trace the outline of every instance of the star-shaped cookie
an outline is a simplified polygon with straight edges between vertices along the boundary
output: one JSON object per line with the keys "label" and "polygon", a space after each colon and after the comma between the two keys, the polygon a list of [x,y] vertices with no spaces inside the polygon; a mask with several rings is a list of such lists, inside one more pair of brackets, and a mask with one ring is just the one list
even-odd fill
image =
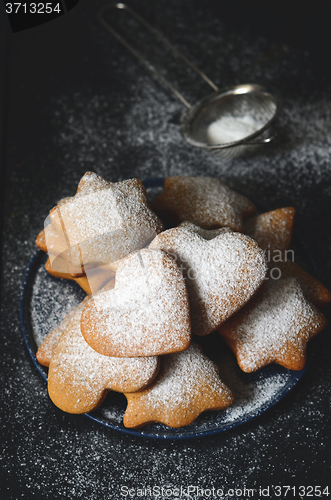
{"label": "star-shaped cookie", "polygon": [[165,216],[174,216],[178,223],[185,221],[191,222],[203,228],[209,229],[227,226],[236,231],[243,231],[244,227],[243,220],[256,212],[256,208],[252,202],[247,198],[229,188],[220,179],[209,177],[200,177],[178,176],[166,178],[164,184],[164,192],[155,199],[151,205],[152,209],[162,217]]}
{"label": "star-shaped cookie", "polygon": [[236,355],[239,366],[245,372],[253,372],[271,363],[276,363],[292,370],[301,370],[306,362],[306,347],[308,341],[326,326],[327,320],[319,310],[306,300],[299,283],[295,278],[285,278],[283,279],[266,281],[256,296],[241,310],[218,329],[219,332]]}
{"label": "star-shaped cookie", "polygon": [[163,224],[148,206],[146,191],[141,180],[133,179],[114,183],[107,181],[94,173],[89,172],[84,175],[80,182],[75,196],[61,200],[56,207],[51,210],[50,217],[53,226],[64,235],[67,247],[60,255],[67,263],[73,267],[73,273],[79,268],[84,272],[89,267],[111,263],[122,258],[132,252],[145,246],[157,234],[163,230]]}
{"label": "star-shaped cookie", "polygon": [[220,379],[218,373],[218,367],[204,355],[200,347],[193,342],[186,351],[167,355],[161,358],[161,365],[159,374],[153,383],[145,389],[134,394],[125,394],[128,404],[123,420],[124,425],[129,428],[134,428],[155,422],[159,422],[171,427],[177,428],[188,425],[194,421],[205,410],[217,410],[225,408],[232,404],[234,399],[230,390]]}
{"label": "star-shaped cookie", "polygon": [[47,253],[54,255],[59,255],[67,249],[66,241],[62,230],[57,228],[55,225],[51,223],[45,225],[44,229],[39,233],[36,239],[36,244],[38,248]]}
{"label": "star-shaped cookie", "polygon": [[225,228],[209,231],[198,227],[190,223],[184,223],[178,227],[162,232],[150,243],[150,248],[159,248],[175,258],[185,278],[191,309],[192,333],[199,335],[206,335],[212,332],[247,302],[261,286],[266,274],[266,262],[264,253],[252,239],[245,235]]}

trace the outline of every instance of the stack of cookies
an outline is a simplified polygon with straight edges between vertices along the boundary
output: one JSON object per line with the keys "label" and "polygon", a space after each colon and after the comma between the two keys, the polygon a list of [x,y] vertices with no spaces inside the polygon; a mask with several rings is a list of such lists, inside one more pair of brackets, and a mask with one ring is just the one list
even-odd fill
{"label": "stack of cookies", "polygon": [[[37,238],[37,246],[48,253],[46,268],[49,273],[60,278],[75,280],[87,293],[85,300],[67,315],[59,326],[50,332],[38,349],[37,358],[42,365],[49,367],[48,390],[52,401],[62,410],[72,413],[85,413],[97,408],[110,390],[124,393],[128,402],[123,421],[126,427],[135,428],[154,422],[160,422],[176,428],[191,424],[204,410],[220,410],[232,404],[234,399],[232,392],[220,379],[218,366],[205,355],[196,340],[217,330],[233,351],[242,370],[250,373],[274,362],[291,370],[301,370],[306,363],[306,343],[326,326],[326,320],[319,309],[331,301],[331,296],[324,286],[287,257],[293,232],[294,209],[289,207],[258,215],[252,202],[229,188],[218,179],[206,177],[170,177],[165,180],[163,193],[149,206],[143,183],[138,179],[112,183],[89,171],[81,179],[75,196],[61,200],[51,211],[45,227]],[[271,252],[278,255],[276,277],[274,260],[267,259]],[[163,221],[172,219],[172,228],[165,231]]]}

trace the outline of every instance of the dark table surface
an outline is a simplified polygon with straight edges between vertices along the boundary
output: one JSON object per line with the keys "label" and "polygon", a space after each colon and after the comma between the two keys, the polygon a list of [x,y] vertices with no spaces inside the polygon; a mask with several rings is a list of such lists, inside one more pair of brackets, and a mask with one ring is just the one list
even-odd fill
{"label": "dark table surface", "polygon": [[[277,486],[306,487],[306,491],[291,488],[286,498],[309,498],[310,486],[330,487],[330,452],[331,340],[329,328],[322,333],[320,347],[312,365],[294,389],[273,408],[240,427],[209,437],[179,441],[161,441],[126,435],[104,427],[83,416],[65,414],[54,406],[48,396],[45,383],[31,361],[22,337],[19,313],[20,290],[25,271],[35,250],[35,239],[50,209],[61,197],[73,195],[80,177],[90,169],[112,181],[133,177],[148,178],[182,174],[219,176],[234,188],[269,208],[293,205],[296,209],[296,228],[309,253],[316,277],[331,289],[331,112],[329,2],[294,2],[283,8],[276,2],[238,2],[185,0],[129,1],[131,5],[169,38],[220,86],[251,82],[266,82],[278,88],[285,102],[277,126],[277,139],[273,144],[250,157],[222,160],[187,145],[178,129],[185,109],[175,97],[99,25],[95,13],[107,2],[100,0],[89,2],[81,0],[77,6],[61,18],[32,29],[13,34],[1,6],[1,122],[4,126],[1,134],[2,267],[1,304],[1,498],[73,498],[122,498],[121,486],[131,486],[132,499],[142,497],[141,489],[154,486],[171,488],[192,485],[205,489],[224,489],[223,498],[244,498],[251,494],[243,488],[255,489],[252,498],[266,498],[277,498]],[[146,32],[129,23],[129,35],[183,92],[192,104],[210,92],[208,86],[159,45],[152,42]],[[199,498],[196,491],[190,498]]]}

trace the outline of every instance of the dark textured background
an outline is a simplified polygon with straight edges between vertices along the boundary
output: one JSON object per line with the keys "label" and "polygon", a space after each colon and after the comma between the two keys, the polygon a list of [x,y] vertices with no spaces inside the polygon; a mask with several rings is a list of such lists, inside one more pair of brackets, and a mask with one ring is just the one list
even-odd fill
{"label": "dark textured background", "polygon": [[[93,170],[113,181],[134,176],[145,178],[179,174],[206,174],[220,176],[231,186],[270,208],[291,205],[297,209],[296,227],[311,257],[316,275],[331,289],[331,180],[330,37],[328,29],[330,2],[292,2],[285,8],[276,2],[196,0],[130,1],[132,5],[188,55],[220,86],[252,81],[271,83],[281,91],[285,105],[278,123],[278,138],[276,142],[252,157],[227,160],[217,159],[187,145],[179,133],[179,125],[185,110],[180,102],[103,30],[96,20],[96,11],[106,2],[81,0],[77,7],[60,19],[24,32],[11,34],[1,4],[0,13],[1,45],[1,160],[2,245],[1,330],[1,499],[120,498],[120,484],[137,487],[193,484],[203,488],[257,488],[272,485],[327,485],[330,480],[330,329],[322,334],[321,347],[312,367],[292,392],[276,406],[258,418],[234,430],[208,438],[178,442],[165,442],[140,439],[103,428],[84,417],[64,414],[50,402],[44,382],[34,367],[24,346],[19,319],[20,288],[26,268],[35,249],[34,241],[50,208],[63,196],[72,195],[81,176],[88,170]],[[137,37],[139,44],[179,87],[190,102],[195,102],[211,90],[141,31]],[[130,23],[131,36],[136,26]]]}

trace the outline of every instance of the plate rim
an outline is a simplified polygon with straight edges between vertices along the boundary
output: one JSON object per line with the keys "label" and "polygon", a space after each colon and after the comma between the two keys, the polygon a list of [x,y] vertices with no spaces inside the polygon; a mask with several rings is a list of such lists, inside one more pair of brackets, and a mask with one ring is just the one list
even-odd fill
{"label": "plate rim", "polygon": [[[132,429],[119,426],[106,421],[97,416],[93,415],[93,411],[82,415],[107,428],[121,432],[123,434],[132,435],[137,437],[161,440],[174,440],[195,439],[222,433],[243,425],[252,420],[257,418],[280,402],[298,383],[309,368],[313,361],[317,353],[320,342],[320,335],[312,339],[314,346],[309,350],[307,361],[303,369],[299,371],[293,371],[289,370],[291,377],[284,387],[277,396],[266,402],[257,410],[253,410],[243,418],[232,422],[223,424],[221,427],[208,430],[190,430],[188,426],[177,429],[165,426],[165,433],[154,433],[144,432],[151,424],[145,426],[139,429]],[[37,360],[35,348],[30,345],[28,330],[33,327],[31,326],[30,298],[32,287],[29,290],[29,283],[32,282],[35,275],[34,270],[46,254],[41,250],[37,249],[30,260],[26,270],[21,288],[20,301],[20,314],[21,330],[26,347],[35,367],[47,384],[47,368],[42,367]],[[144,188],[162,187],[164,181],[163,177],[143,179]],[[305,245],[299,240],[312,267],[314,267],[312,261],[307,253]],[[263,368],[258,372],[263,375]],[[34,332],[29,332],[32,336]]]}

